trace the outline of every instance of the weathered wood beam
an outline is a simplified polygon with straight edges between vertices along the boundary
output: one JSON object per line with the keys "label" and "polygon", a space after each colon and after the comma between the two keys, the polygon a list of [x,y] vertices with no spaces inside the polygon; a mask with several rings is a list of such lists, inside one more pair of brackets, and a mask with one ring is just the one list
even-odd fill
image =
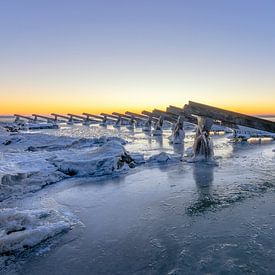
{"label": "weathered wood beam", "polygon": [[125,114],[128,115],[134,116],[134,117],[139,119],[142,120],[147,120],[148,118],[149,117],[141,114],[134,113],[132,112],[126,111]]}
{"label": "weathered wood beam", "polygon": [[56,121],[58,117],[68,120],[71,118],[67,116],[54,113],[51,113],[51,115],[55,117],[55,119]]}
{"label": "weathered wood beam", "polygon": [[165,109],[169,113],[171,113],[178,116],[182,116],[186,122],[192,123],[193,124],[197,124],[197,118],[191,115],[182,108],[177,107],[175,106],[171,106],[171,105]]}
{"label": "weathered wood beam", "polygon": [[[89,113],[85,113],[85,111],[82,115],[86,116],[88,118],[92,117],[93,118],[101,120],[104,120],[104,117],[103,116],[95,115]],[[95,119],[94,121],[96,121]]]}
{"label": "weathered wood beam", "polygon": [[158,120],[160,116],[157,116],[151,112],[144,110],[143,109],[142,114],[147,116],[147,119],[149,119],[149,118],[153,121],[155,122],[158,121]]}
{"label": "weathered wood beam", "polygon": [[32,114],[32,116],[33,116],[35,121],[38,119],[36,118],[41,118],[46,120],[49,121],[55,122],[55,119],[50,117],[37,114]]}
{"label": "weathered wood beam", "polygon": [[100,115],[106,117],[108,119],[115,120],[119,119],[119,116],[117,116],[105,113],[101,113]]}
{"label": "weathered wood beam", "polygon": [[175,114],[170,114],[164,111],[156,109],[155,108],[152,112],[153,116],[154,114],[156,118],[157,118],[161,116],[163,119],[172,123],[176,123],[178,119],[179,116],[173,115]]}
{"label": "weathered wood beam", "polygon": [[72,119],[76,118],[77,119],[85,121],[86,118],[83,116],[75,114],[68,113],[67,115]]}
{"label": "weathered wood beam", "polygon": [[275,122],[239,113],[230,111],[207,105],[190,101],[189,100],[189,104],[184,107],[184,111],[190,112],[195,115],[208,117],[215,120],[219,120],[223,122],[232,124],[244,126],[264,131],[275,133]]}
{"label": "weathered wood beam", "polygon": [[134,118],[128,115],[115,112],[113,112],[112,115],[115,115],[121,117],[121,119],[123,119],[127,121],[129,121]]}
{"label": "weathered wood beam", "polygon": [[30,121],[34,121],[34,118],[27,116],[18,114],[14,114],[14,115],[16,119],[14,120],[18,121],[19,118],[25,119]]}

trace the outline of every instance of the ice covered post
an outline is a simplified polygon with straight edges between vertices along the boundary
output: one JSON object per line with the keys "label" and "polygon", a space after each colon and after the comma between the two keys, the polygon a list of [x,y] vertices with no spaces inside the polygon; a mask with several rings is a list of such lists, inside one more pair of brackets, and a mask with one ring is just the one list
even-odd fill
{"label": "ice covered post", "polygon": [[182,144],[184,140],[185,136],[185,132],[183,126],[183,118],[180,116],[179,116],[176,123],[172,134],[169,138],[170,142],[174,144]]}
{"label": "ice covered post", "polygon": [[196,133],[195,140],[193,147],[194,159],[201,160],[210,160],[213,156],[214,154],[212,141],[209,133],[213,124],[213,120],[209,118],[199,116],[198,119],[198,124]]}
{"label": "ice covered post", "polygon": [[162,134],[163,118],[160,116],[158,120],[156,122],[154,126],[154,130],[153,135],[160,135]]}
{"label": "ice covered post", "polygon": [[151,117],[148,117],[148,118],[145,122],[143,126],[143,131],[151,131],[152,120]]}
{"label": "ice covered post", "polygon": [[121,116],[118,116],[118,117],[114,125],[114,127],[120,127],[121,125]]}

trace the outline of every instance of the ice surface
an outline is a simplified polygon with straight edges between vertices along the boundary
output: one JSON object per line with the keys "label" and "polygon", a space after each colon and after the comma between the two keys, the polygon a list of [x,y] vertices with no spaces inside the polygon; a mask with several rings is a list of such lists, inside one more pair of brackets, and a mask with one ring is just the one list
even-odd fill
{"label": "ice surface", "polygon": [[47,210],[22,210],[5,208],[0,210],[0,255],[10,253],[19,252],[26,249],[33,247],[42,242],[54,236],[70,229],[71,225],[69,221],[64,217],[55,211]]}
{"label": "ice surface", "polygon": [[[270,274],[273,267],[274,237],[274,215],[272,206],[274,199],[274,143],[232,143],[224,136],[211,136],[214,144],[215,154],[219,167],[207,162],[199,163],[180,162],[184,148],[190,148],[194,141],[194,132],[186,130],[185,143],[178,147],[170,144],[168,140],[171,131],[164,129],[161,136],[155,137],[136,128],[132,132],[123,126],[118,130],[111,126],[104,127],[75,125],[71,126],[64,125],[60,129],[21,133],[0,133],[0,170],[2,182],[0,191],[14,198],[2,201],[0,205],[10,218],[10,222],[5,216],[0,223],[1,236],[5,241],[6,251],[2,257],[10,259],[7,254],[22,250],[22,244],[35,245],[61,231],[65,222],[70,229],[70,222],[63,215],[63,208],[77,215],[85,227],[76,227],[61,238],[56,238],[59,242],[57,249],[47,250],[48,241],[37,247],[49,252],[42,256],[32,253],[32,249],[24,252],[25,264],[16,258],[18,274],[40,274],[42,269],[44,274],[78,274],[80,269],[84,274],[99,273],[142,274],[147,273],[164,274],[181,272],[191,274],[219,273],[242,274],[249,271],[259,274]],[[136,165],[146,163],[124,177],[111,177],[128,171]],[[23,209],[44,209],[46,217],[35,216],[33,210],[18,210]],[[94,178],[93,170],[97,164],[101,175],[111,173],[106,177]],[[53,183],[61,179],[65,179],[61,183],[39,190],[47,184]],[[13,213],[20,213],[27,221],[21,222]],[[32,192],[41,190],[27,196],[18,196],[24,192]],[[3,266],[0,258],[0,274]]]}

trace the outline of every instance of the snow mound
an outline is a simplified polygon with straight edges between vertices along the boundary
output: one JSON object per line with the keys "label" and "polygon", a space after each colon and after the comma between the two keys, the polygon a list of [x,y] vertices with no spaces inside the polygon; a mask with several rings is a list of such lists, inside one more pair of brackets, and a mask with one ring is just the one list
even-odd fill
{"label": "snow mound", "polygon": [[1,210],[0,211],[0,255],[13,253],[20,252],[24,250],[35,246],[44,241],[70,229],[71,225],[69,221],[64,217],[57,212],[52,210],[21,210],[10,208],[6,208]]}
{"label": "snow mound", "polygon": [[150,157],[147,161],[149,163],[159,163],[163,164],[166,163],[177,162],[181,161],[182,158],[181,157],[179,154],[169,154],[165,152],[161,152],[160,154],[154,155]]}
{"label": "snow mound", "polygon": [[114,140],[110,140],[105,144],[100,147],[94,149],[90,151],[86,151],[78,153],[76,158],[75,154],[65,156],[63,159],[53,159],[52,162],[58,169],[60,171],[68,175],[87,176],[97,176],[110,175],[116,172],[124,171],[134,167],[137,164],[142,163],[143,157],[142,155],[136,154],[132,156],[128,153],[120,142]]}

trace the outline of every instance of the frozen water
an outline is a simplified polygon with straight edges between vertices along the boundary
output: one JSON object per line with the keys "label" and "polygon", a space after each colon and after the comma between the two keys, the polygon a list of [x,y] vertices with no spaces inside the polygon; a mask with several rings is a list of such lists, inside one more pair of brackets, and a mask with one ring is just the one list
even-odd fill
{"label": "frozen water", "polygon": [[[65,125],[59,129],[20,133],[2,133],[1,138],[0,170],[4,179],[0,191],[11,188],[6,194],[12,195],[21,186],[23,191],[29,186],[33,186],[35,193],[28,196],[12,197],[3,201],[0,205],[7,217],[0,224],[0,230],[5,242],[6,251],[0,261],[0,273],[7,274],[62,274],[204,274],[242,274],[246,273],[265,274],[272,274],[274,267],[275,232],[274,205],[275,178],[274,165],[274,143],[271,139],[264,142],[232,143],[224,136],[212,136],[216,165],[208,162],[202,163],[188,163],[182,157],[193,144],[195,132],[187,129],[184,144],[170,144],[168,138],[171,134],[171,130],[163,129],[163,136],[156,137],[137,128],[130,130],[122,126],[119,130],[109,126],[102,128],[97,126]],[[59,183],[41,190],[41,179],[60,176],[63,180]],[[122,177],[94,177],[93,171],[98,158],[100,174],[117,173]],[[76,215],[84,226],[75,226],[71,231],[71,215]],[[68,233],[58,235],[58,241],[52,248],[53,240],[44,241],[62,232],[62,225],[66,224],[64,230]],[[50,213],[44,217],[36,216],[35,211]],[[71,168],[77,175],[65,174]],[[24,223],[13,215],[23,216]],[[14,251],[15,255],[7,255],[7,250]],[[31,249],[24,249],[26,242]],[[10,235],[20,238],[9,239]],[[134,169],[129,168],[144,163]],[[11,140],[8,145],[2,143]],[[33,233],[24,235],[24,231]],[[15,245],[10,245],[13,239]]]}

